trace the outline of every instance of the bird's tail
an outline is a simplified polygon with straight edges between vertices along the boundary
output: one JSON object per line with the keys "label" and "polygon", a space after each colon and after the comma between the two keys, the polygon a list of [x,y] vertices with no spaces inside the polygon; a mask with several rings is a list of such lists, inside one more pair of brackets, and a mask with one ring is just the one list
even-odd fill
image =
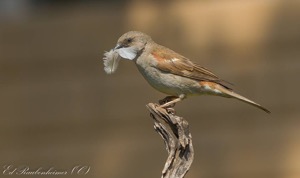
{"label": "bird's tail", "polygon": [[258,108],[266,112],[267,113],[272,113],[269,110],[259,104],[254,102],[255,101],[251,101],[251,100],[236,93],[231,90],[227,89],[220,85],[216,85],[215,88],[225,94],[225,97],[231,97],[239,100],[249,104]]}

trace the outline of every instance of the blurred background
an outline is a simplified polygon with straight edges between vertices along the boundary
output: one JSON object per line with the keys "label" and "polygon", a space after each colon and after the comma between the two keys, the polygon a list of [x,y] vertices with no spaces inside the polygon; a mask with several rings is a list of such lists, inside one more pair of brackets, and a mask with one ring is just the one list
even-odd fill
{"label": "blurred background", "polygon": [[[187,178],[300,178],[300,82],[300,1],[278,0],[256,0],[248,1],[238,0],[206,1],[114,1],[4,0],[0,2],[0,98],[0,163],[2,176],[5,165],[20,166],[29,166],[31,170],[53,168],[58,171],[68,171],[77,165],[90,166],[90,171],[84,176],[90,178],[109,178],[140,177],[147,178],[160,177],[167,155],[163,141],[153,129],[153,123],[145,106],[148,102],[156,102],[165,96],[150,87],[140,74],[133,63],[127,60],[122,60],[115,75],[106,75],[103,69],[102,53],[114,47],[119,36],[130,30],[137,30],[150,34],[155,41],[176,51],[211,70],[222,78],[235,84],[235,90],[266,107],[273,112],[269,115],[253,107],[231,99],[204,96],[191,98],[176,105],[177,114],[185,118],[189,121],[194,143],[195,159]],[[58,177],[79,177],[84,175],[67,175]],[[23,176],[15,174],[6,177],[18,177]]]}

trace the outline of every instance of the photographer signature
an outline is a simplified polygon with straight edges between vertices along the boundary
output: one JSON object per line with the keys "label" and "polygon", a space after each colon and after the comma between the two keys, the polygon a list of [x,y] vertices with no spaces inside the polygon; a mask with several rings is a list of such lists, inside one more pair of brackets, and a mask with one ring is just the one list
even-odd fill
{"label": "photographer signature", "polygon": [[5,175],[84,175],[88,174],[90,170],[90,166],[78,165],[75,166],[70,169],[64,169],[66,170],[60,169],[58,169],[54,167],[43,168],[45,167],[32,168],[29,166],[20,166],[8,165],[4,165],[3,168],[2,174]]}

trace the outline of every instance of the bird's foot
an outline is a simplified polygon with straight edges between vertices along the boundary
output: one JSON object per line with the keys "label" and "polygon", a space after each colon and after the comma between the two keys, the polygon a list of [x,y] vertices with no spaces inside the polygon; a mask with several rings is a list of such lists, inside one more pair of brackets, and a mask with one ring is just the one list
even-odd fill
{"label": "bird's foot", "polygon": [[172,114],[176,114],[176,112],[174,108],[176,103],[178,99],[178,97],[174,96],[168,96],[164,98],[165,99],[159,100],[160,107],[159,105],[159,107],[163,108],[168,112],[166,113]]}
{"label": "bird's foot", "polygon": [[175,115],[176,113],[175,109],[173,108],[165,108],[165,109],[169,115],[170,114]]}

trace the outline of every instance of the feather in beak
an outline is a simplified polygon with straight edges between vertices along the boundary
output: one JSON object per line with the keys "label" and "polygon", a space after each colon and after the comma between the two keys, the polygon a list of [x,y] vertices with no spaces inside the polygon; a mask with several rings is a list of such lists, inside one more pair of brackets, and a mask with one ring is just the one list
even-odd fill
{"label": "feather in beak", "polygon": [[111,50],[107,52],[107,50],[104,54],[103,61],[104,65],[104,69],[107,74],[113,74],[117,69],[120,58],[120,57],[116,50],[111,49]]}

